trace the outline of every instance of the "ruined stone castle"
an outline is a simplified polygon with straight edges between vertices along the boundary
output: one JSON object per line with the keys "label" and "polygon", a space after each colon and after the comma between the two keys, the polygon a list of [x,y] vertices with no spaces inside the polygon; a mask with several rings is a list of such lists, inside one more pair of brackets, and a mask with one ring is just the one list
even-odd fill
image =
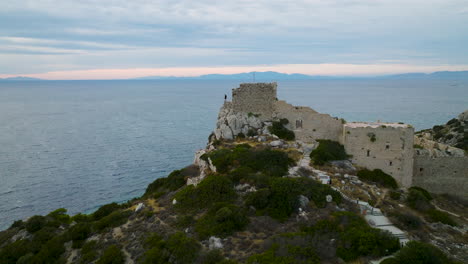
{"label": "ruined stone castle", "polygon": [[327,139],[339,142],[345,147],[346,152],[351,156],[352,164],[370,169],[380,169],[395,178],[400,185],[405,188],[415,185],[425,188],[432,192],[457,194],[466,197],[466,190],[468,186],[468,157],[458,149],[446,146],[443,150],[437,151],[440,146],[427,146],[423,149],[414,149],[415,141],[414,130],[411,125],[401,123],[363,122],[354,122],[348,123],[341,119],[317,112],[309,107],[294,106],[277,98],[277,83],[246,83],[237,88],[232,90],[232,102],[226,101],[220,111],[218,118],[217,127],[214,134],[217,139],[233,139],[241,133],[246,135],[253,130],[258,134],[268,134],[268,126],[272,121],[285,118],[290,122],[285,126],[294,132],[297,142],[312,143],[320,139]]}

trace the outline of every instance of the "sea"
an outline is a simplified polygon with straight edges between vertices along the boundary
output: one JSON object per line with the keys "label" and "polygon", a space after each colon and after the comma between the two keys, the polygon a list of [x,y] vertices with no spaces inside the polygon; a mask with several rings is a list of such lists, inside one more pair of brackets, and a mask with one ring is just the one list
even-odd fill
{"label": "sea", "polygon": [[[24,219],[37,214],[46,214],[58,208],[66,208],[71,215],[81,212],[90,213],[102,205],[113,202],[123,202],[143,194],[147,185],[155,180],[192,163],[195,151],[206,146],[208,136],[214,129],[219,109],[223,103],[225,93],[230,100],[231,90],[246,80],[126,80],[122,81],[20,81],[0,82],[0,230],[8,228],[15,220]],[[278,98],[295,105],[308,106],[319,112],[342,118],[348,121],[370,121],[405,122],[413,125],[417,131],[445,123],[468,108],[468,81],[452,80],[409,80],[370,79],[366,80],[322,80],[278,81]]]}

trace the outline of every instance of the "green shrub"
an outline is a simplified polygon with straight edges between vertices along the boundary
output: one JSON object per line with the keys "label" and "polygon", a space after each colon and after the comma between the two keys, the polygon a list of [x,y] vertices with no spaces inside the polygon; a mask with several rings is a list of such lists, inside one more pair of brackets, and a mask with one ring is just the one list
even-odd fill
{"label": "green shrub", "polygon": [[396,263],[403,264],[449,264],[454,262],[449,259],[442,251],[435,247],[429,244],[424,243],[415,241],[410,241],[395,255]]}
{"label": "green shrub", "polygon": [[64,208],[60,208],[54,211],[53,211],[47,215],[49,217],[56,221],[60,222],[61,224],[65,224],[70,222],[70,216],[66,214],[67,212],[68,211]]}
{"label": "green shrub", "polygon": [[81,253],[80,263],[83,264],[85,264],[90,263],[96,259],[98,255],[97,248],[97,241],[93,240],[86,243],[82,246]]}
{"label": "green shrub", "polygon": [[420,228],[422,226],[422,222],[420,218],[417,216],[412,214],[406,213],[400,213],[396,212],[392,215],[398,220],[398,223],[400,223],[404,229],[408,229],[412,230]]}
{"label": "green shrub", "polygon": [[69,228],[66,234],[67,238],[73,241],[75,246],[74,247],[74,248],[79,247],[83,243],[79,243],[85,240],[90,236],[92,231],[90,223],[79,223]]}
{"label": "green shrub", "polygon": [[413,148],[418,149],[423,149],[424,147],[418,144],[414,144],[413,147]]}
{"label": "green shrub", "polygon": [[46,264],[47,263],[55,263],[59,260],[61,256],[65,251],[65,247],[64,247],[62,239],[59,237],[54,237],[54,238],[50,240],[42,246],[40,251],[33,257],[31,263],[37,264],[42,263]]}
{"label": "green shrub", "polygon": [[409,207],[422,212],[428,211],[434,207],[430,204],[430,201],[424,193],[417,189],[411,189],[410,187],[409,192],[406,201]]}
{"label": "green shrub", "polygon": [[420,192],[425,196],[428,201],[429,199],[429,201],[433,199],[433,198],[428,191],[420,187],[414,186],[412,187],[410,187],[409,190],[416,190]]}
{"label": "green shrub", "polygon": [[299,183],[296,179],[288,178],[278,178],[273,180],[270,190],[270,194],[268,204],[267,211],[270,216],[278,220],[283,221],[287,219],[299,206],[298,196],[300,195],[300,187]]}
{"label": "green shrub", "polygon": [[349,158],[345,151],[344,146],[337,142],[329,140],[318,140],[319,146],[311,152],[310,157],[312,161],[315,165],[323,165],[330,161],[337,160],[343,160]]}
{"label": "green shrub", "polygon": [[149,184],[145,192],[144,196],[147,197],[148,195],[160,192],[164,193],[168,191],[173,191],[177,190],[185,185],[186,181],[186,177],[190,176],[194,176],[198,175],[198,169],[191,166],[185,168],[180,170],[176,170],[170,173],[167,177],[161,178],[156,179],[153,183]]}
{"label": "green shrub", "polygon": [[85,222],[89,222],[93,220],[93,217],[89,215],[78,213],[80,214],[77,214],[72,217],[71,218],[72,223],[73,221],[77,223]]}
{"label": "green shrub", "polygon": [[[21,229],[25,228],[25,223],[21,220],[16,220],[10,227],[9,229],[13,228],[17,228]],[[1,245],[1,241],[0,243]]]}
{"label": "green shrub", "polygon": [[242,139],[244,139],[246,137],[244,133],[242,133],[242,132],[238,134],[237,137],[237,138]]}
{"label": "green shrub", "polygon": [[227,177],[219,175],[208,175],[195,187],[192,185],[185,187],[176,194],[175,198],[177,202],[176,207],[181,209],[190,210],[195,210],[208,207],[213,204],[219,202],[228,202],[234,200],[237,195],[233,188],[233,182]]}
{"label": "green shrub", "polygon": [[56,236],[56,232],[57,230],[55,228],[46,226],[40,230],[34,233],[33,239],[32,240],[31,247],[32,251],[39,251],[42,245],[43,245],[50,240]]}
{"label": "green shrub", "polygon": [[327,202],[326,201],[326,196],[331,194],[333,200],[336,204],[340,204],[342,200],[341,194],[333,189],[328,185],[321,184],[321,183],[316,181],[309,178],[301,178],[297,179],[300,192],[309,199],[314,202],[316,206],[321,207],[325,207]]}
{"label": "green shrub", "polygon": [[397,183],[393,177],[385,173],[381,170],[379,169],[375,169],[371,171],[367,169],[363,169],[363,170],[358,171],[357,175],[361,180],[374,182],[381,185],[385,187],[394,189],[398,188],[398,184]]}
{"label": "green shrub", "polygon": [[36,215],[27,220],[25,227],[28,232],[33,233],[39,230],[44,227],[47,223],[47,221],[45,217],[43,216]]}
{"label": "green shrub", "polygon": [[264,188],[256,191],[257,192],[252,192],[248,194],[245,198],[245,204],[248,206],[252,206],[256,209],[258,210],[262,210],[266,208],[268,206],[269,202],[269,198],[271,193],[269,189],[268,188]]}
{"label": "green shrub", "polygon": [[435,209],[431,209],[426,212],[430,222],[438,222],[452,226],[457,226],[456,222],[452,219],[448,213],[444,212]]}
{"label": "green shrub", "polygon": [[95,229],[100,231],[108,227],[116,227],[125,223],[130,215],[132,211],[115,211],[108,215],[95,222],[94,225]]}
{"label": "green shrub", "polygon": [[391,254],[399,249],[400,246],[398,238],[393,237],[390,233],[379,230],[370,227],[363,218],[356,214],[349,212],[334,212],[331,218],[319,221],[314,226],[302,228],[303,232],[310,234],[314,237],[323,238],[328,240],[331,236],[337,240],[337,248],[336,255],[348,262],[364,256],[371,257],[380,257]]}
{"label": "green shrub", "polygon": [[93,219],[95,220],[99,220],[106,216],[110,215],[113,212],[119,209],[120,209],[120,205],[114,202],[114,203],[107,204],[102,206],[96,211],[92,214]]}
{"label": "green shrub", "polygon": [[401,193],[396,191],[391,190],[389,193],[390,198],[393,200],[400,200],[401,196]]}
{"label": "green shrub", "polygon": [[211,236],[224,237],[231,235],[233,232],[243,230],[249,222],[248,218],[244,209],[231,204],[221,203],[215,205],[204,215],[200,218],[196,224],[195,229],[199,236],[202,240],[207,238]]}
{"label": "green shrub", "polygon": [[2,248],[0,248],[0,263],[5,264],[15,263],[23,256],[29,253],[31,249],[30,248],[30,244],[29,240],[21,239],[7,245]]}
{"label": "green shrub", "polygon": [[232,170],[232,173],[236,173],[235,169],[241,169],[237,175],[237,180],[241,180],[243,175],[247,175],[258,172],[275,177],[280,177],[287,174],[288,166],[294,162],[288,157],[286,152],[268,149],[254,149],[246,144],[241,144],[236,146],[233,150],[225,149],[221,149],[211,152],[209,156],[219,173],[227,173]]}
{"label": "green shrub", "polygon": [[198,257],[201,247],[199,243],[195,239],[188,237],[182,232],[177,232],[169,237],[167,241],[162,240],[162,239],[159,235],[149,237],[146,244],[152,248],[144,253],[142,264],[164,263],[194,263]]}
{"label": "green shrub", "polygon": [[295,135],[293,131],[290,130],[285,127],[289,122],[287,119],[281,119],[280,121],[276,121],[272,122],[272,126],[268,127],[269,132],[277,136],[282,139],[287,140],[293,140],[295,139]]}
{"label": "green shrub", "polygon": [[195,223],[195,220],[193,216],[191,215],[179,215],[177,218],[176,226],[180,228],[185,228],[190,226]]}
{"label": "green shrub", "polygon": [[115,245],[110,245],[103,253],[103,254],[96,263],[97,264],[121,264],[125,263],[125,256],[119,247]]}

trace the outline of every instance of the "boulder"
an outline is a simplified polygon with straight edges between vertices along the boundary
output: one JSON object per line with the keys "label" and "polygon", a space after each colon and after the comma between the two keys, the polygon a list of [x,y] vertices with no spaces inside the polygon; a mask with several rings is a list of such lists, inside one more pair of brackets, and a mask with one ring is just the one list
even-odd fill
{"label": "boulder", "polygon": [[210,250],[221,249],[223,248],[223,245],[220,238],[212,236],[211,236],[208,241],[209,247]]}
{"label": "boulder", "polygon": [[143,203],[139,203],[135,209],[135,212],[137,212],[143,209],[144,208],[144,204]]}
{"label": "boulder", "polygon": [[277,140],[270,142],[270,146],[275,147],[281,147],[283,146],[283,142],[280,140]]}
{"label": "boulder", "polygon": [[301,194],[298,198],[299,202],[299,206],[302,208],[304,208],[308,205],[310,201],[306,196],[302,195]]}
{"label": "boulder", "polygon": [[330,195],[326,195],[326,201],[329,203],[333,201],[333,197]]}

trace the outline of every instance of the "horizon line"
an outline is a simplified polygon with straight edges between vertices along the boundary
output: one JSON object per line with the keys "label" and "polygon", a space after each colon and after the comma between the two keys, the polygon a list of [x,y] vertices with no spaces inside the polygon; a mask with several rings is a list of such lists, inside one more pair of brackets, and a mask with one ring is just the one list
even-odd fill
{"label": "horizon line", "polygon": [[258,72],[275,72],[285,74],[301,74],[313,77],[353,78],[357,77],[364,78],[369,77],[369,78],[382,76],[419,73],[428,74],[441,71],[468,71],[468,65],[435,65],[431,66],[423,65],[393,64],[278,64],[280,65],[240,66],[200,67],[178,67],[156,68],[138,68],[116,69],[96,69],[53,71],[42,73],[18,74],[0,74],[0,78],[16,78],[21,77],[32,78],[36,78],[44,80],[125,80],[149,77],[176,78],[194,78],[206,75],[214,74],[227,75]]}

